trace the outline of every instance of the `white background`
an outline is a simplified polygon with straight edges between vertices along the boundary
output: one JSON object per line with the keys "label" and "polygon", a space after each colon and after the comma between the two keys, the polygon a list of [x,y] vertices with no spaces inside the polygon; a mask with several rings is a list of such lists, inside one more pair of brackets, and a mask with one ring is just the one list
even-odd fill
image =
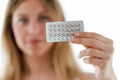
{"label": "white background", "polygon": [[[120,30],[119,31],[120,23],[120,4],[119,0],[60,0],[60,2],[64,11],[65,16],[67,21],[74,20],[82,20],[84,21],[85,31],[92,32],[96,32],[101,34],[109,38],[113,39],[114,43],[114,47],[115,49],[113,59],[113,67],[117,76],[117,79],[120,80],[120,48]],[[2,28],[6,5],[8,0],[0,0],[0,76],[2,73],[3,68],[4,70],[4,65],[5,61],[3,51],[2,53],[1,36]],[[87,72],[93,72],[94,70],[94,68],[90,65],[85,64],[81,61],[83,60],[77,60],[80,62],[78,62],[83,70]],[[74,45],[73,45],[75,53],[75,55],[78,55],[79,51],[84,48],[82,46]]]}

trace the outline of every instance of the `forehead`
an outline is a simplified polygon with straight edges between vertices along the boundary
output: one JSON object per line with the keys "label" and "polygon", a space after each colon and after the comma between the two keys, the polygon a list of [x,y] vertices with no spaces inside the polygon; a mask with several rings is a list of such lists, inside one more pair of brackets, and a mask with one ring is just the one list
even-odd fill
{"label": "forehead", "polygon": [[29,14],[41,12],[45,10],[46,9],[44,4],[43,6],[43,2],[40,0],[26,0],[24,1],[19,5],[18,6],[14,12],[15,13],[31,13]]}

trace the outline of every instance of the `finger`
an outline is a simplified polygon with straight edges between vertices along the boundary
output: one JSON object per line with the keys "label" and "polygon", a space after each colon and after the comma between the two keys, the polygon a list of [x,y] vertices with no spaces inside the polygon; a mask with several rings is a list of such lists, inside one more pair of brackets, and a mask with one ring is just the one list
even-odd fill
{"label": "finger", "polygon": [[105,63],[107,62],[101,59],[90,57],[86,57],[88,58],[84,58],[83,61],[84,62],[88,64],[96,65],[97,66],[101,69],[104,69],[105,68],[107,64]]}
{"label": "finger", "polygon": [[112,45],[113,45],[113,41],[112,40],[101,35],[96,33],[90,32],[78,32],[74,34],[74,37],[81,38],[92,38],[97,39],[103,42],[108,43]]}
{"label": "finger", "polygon": [[80,52],[79,56],[81,57],[79,58],[88,56],[92,57],[95,57],[100,59],[109,60],[110,59],[110,55],[104,53],[104,51],[100,51],[100,50],[90,48],[85,50],[84,50]]}
{"label": "finger", "polygon": [[90,38],[72,38],[71,41],[73,43],[81,44],[88,47],[88,46],[92,48],[101,50],[107,52],[112,53],[113,51],[113,47],[111,45],[107,44],[104,43],[98,40]]}

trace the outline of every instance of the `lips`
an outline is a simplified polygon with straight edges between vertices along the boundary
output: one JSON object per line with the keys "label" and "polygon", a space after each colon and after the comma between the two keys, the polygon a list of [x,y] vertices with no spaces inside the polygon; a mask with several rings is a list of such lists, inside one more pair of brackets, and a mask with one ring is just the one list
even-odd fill
{"label": "lips", "polygon": [[27,41],[32,44],[37,44],[41,42],[42,41],[38,39],[35,39]]}

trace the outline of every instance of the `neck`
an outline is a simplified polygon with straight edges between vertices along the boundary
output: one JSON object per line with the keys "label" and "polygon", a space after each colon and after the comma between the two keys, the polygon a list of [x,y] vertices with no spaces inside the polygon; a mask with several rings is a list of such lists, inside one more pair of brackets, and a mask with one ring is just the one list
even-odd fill
{"label": "neck", "polygon": [[48,53],[49,54],[41,56],[37,57],[29,56],[26,57],[25,55],[25,61],[27,65],[27,67],[31,76],[33,73],[34,75],[36,74],[40,74],[49,73],[54,70],[53,67],[52,55]]}

